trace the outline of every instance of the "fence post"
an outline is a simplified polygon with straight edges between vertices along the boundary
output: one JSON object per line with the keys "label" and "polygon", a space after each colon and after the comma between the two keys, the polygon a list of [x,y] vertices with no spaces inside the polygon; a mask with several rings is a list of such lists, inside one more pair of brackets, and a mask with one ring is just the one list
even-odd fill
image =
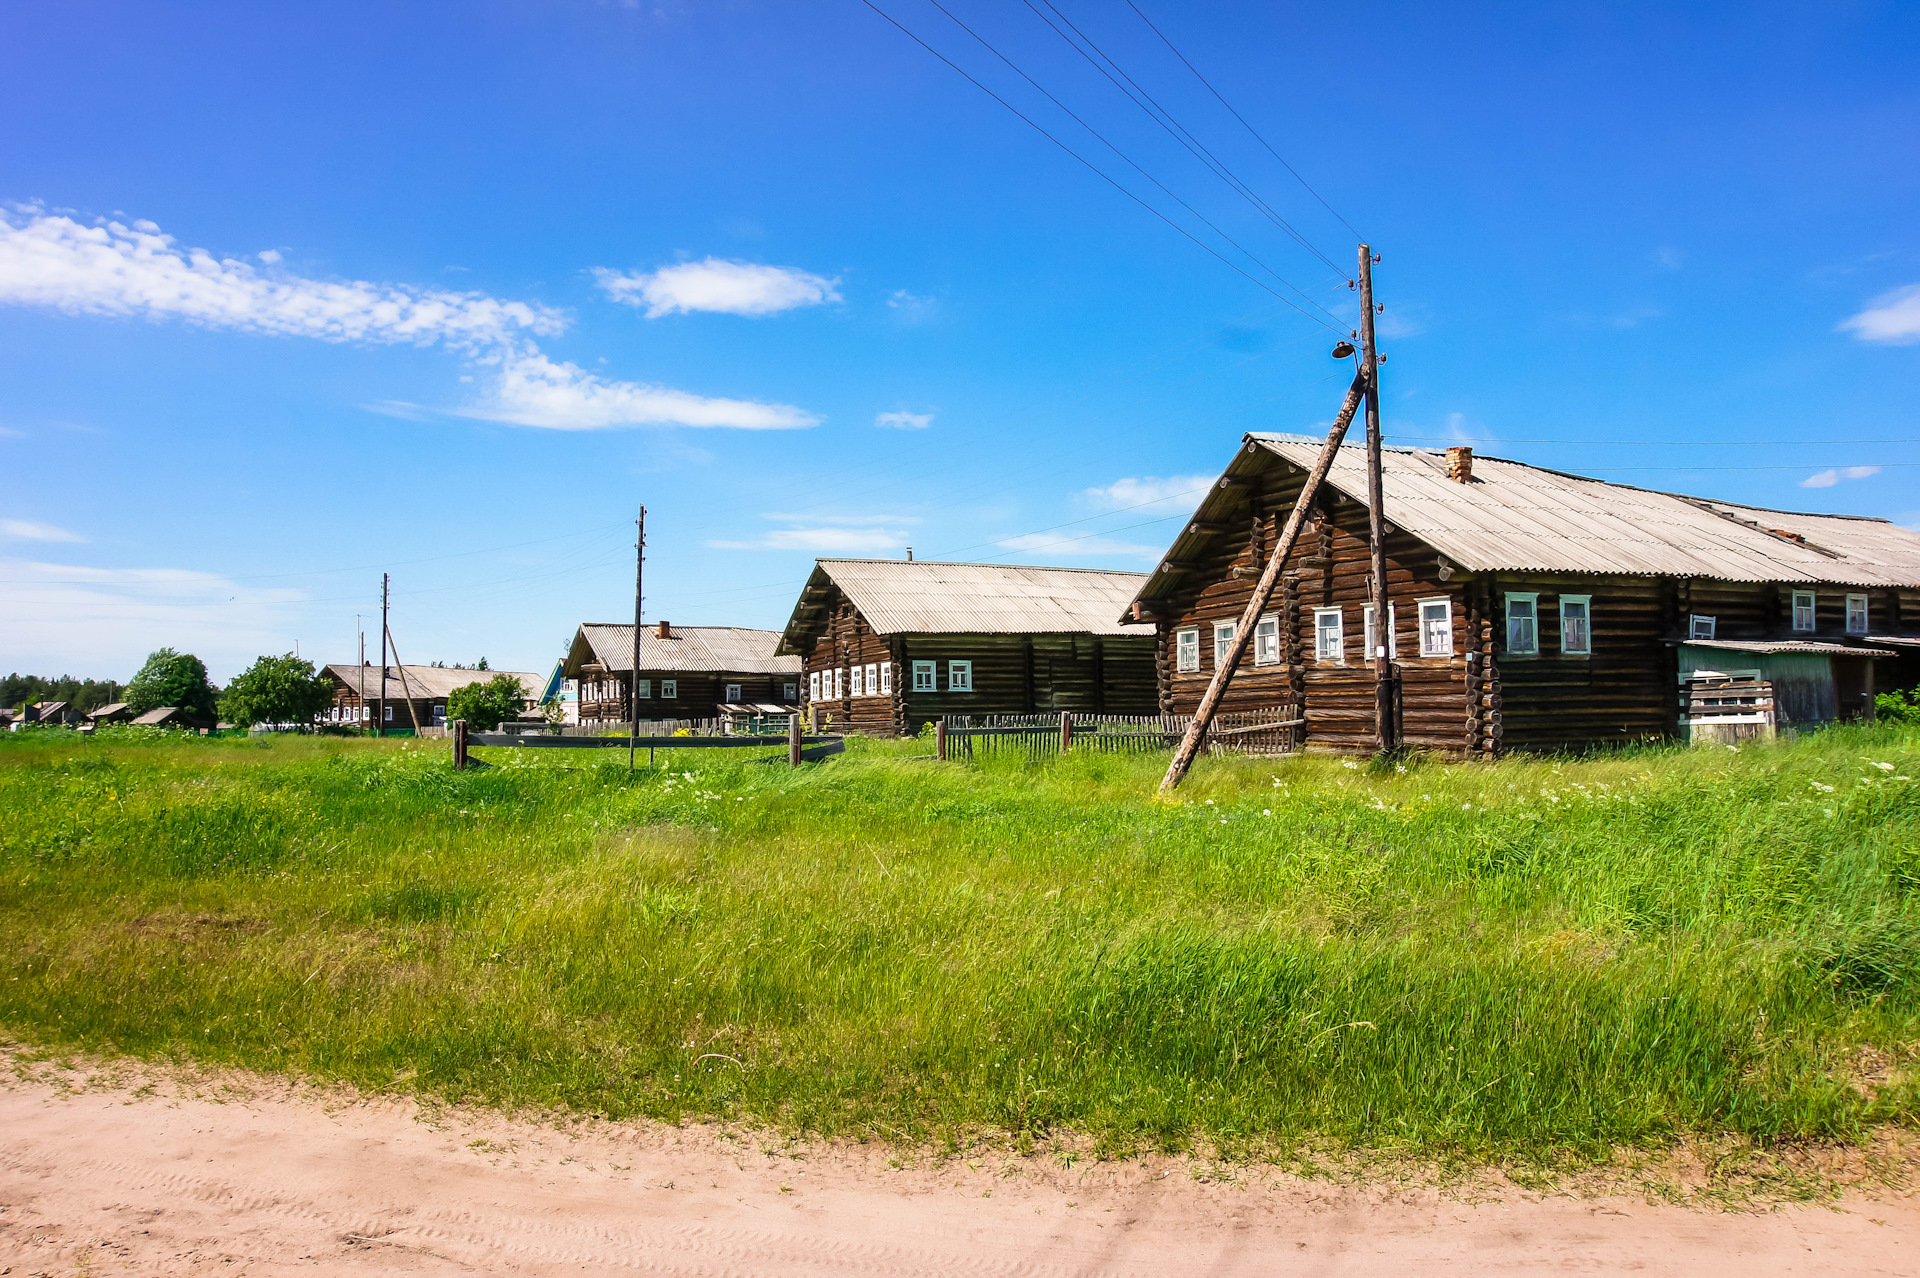
{"label": "fence post", "polygon": [[456,770],[463,770],[467,767],[468,735],[467,720],[462,719],[453,721],[453,750],[454,766]]}
{"label": "fence post", "polygon": [[939,761],[946,761],[948,756],[947,721],[944,716],[936,721],[935,743],[936,747],[936,756]]}
{"label": "fence post", "polygon": [[1070,712],[1062,711],[1059,717],[1059,747],[1062,754],[1066,753],[1070,750],[1072,735],[1072,717]]}
{"label": "fence post", "polygon": [[800,766],[802,753],[800,715],[796,713],[789,716],[787,741],[788,747],[788,760],[791,766]]}

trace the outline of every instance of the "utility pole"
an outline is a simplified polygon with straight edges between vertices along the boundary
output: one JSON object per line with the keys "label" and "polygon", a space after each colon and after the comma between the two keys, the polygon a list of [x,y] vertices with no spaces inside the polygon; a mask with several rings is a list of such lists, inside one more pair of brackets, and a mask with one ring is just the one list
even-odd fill
{"label": "utility pole", "polygon": [[1395,748],[1394,713],[1396,672],[1392,658],[1394,630],[1388,587],[1383,502],[1382,447],[1375,323],[1375,308],[1371,271],[1374,260],[1369,245],[1362,243],[1358,250],[1361,362],[1366,384],[1365,398],[1371,589],[1374,621],[1374,651],[1368,654],[1375,672],[1375,717],[1378,749],[1383,752]]}
{"label": "utility pole", "polygon": [[384,727],[386,703],[385,693],[386,685],[388,620],[390,581],[390,575],[383,572],[382,597],[381,667],[377,709],[375,721],[375,736],[384,736]]}
{"label": "utility pole", "polygon": [[629,678],[628,693],[630,716],[629,771],[634,771],[638,732],[638,700],[637,695],[638,673],[640,667],[644,560],[646,511],[643,504],[639,509],[636,521],[636,569],[634,599],[634,624],[632,652],[632,667]]}

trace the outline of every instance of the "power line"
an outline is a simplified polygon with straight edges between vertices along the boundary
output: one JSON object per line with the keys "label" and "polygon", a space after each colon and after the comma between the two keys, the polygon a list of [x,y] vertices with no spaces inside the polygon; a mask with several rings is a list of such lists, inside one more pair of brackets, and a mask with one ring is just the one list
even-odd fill
{"label": "power line", "polygon": [[1078,153],[979,80],[953,62],[892,17],[871,0],[862,0],[866,5],[924,49],[1125,196],[1224,264],[1295,311],[1343,336],[1345,331],[1327,324],[1245,270],[1147,202]]}
{"label": "power line", "polygon": [[[1302,247],[1344,279],[1346,274],[1298,229],[1294,227],[1184,126],[1141,85],[1049,0],[1041,1],[1086,46],[1085,50],[1030,0],[1023,0],[1031,11],[1200,162]],[[1098,60],[1086,50],[1098,55]]]}
{"label": "power line", "polygon": [[1588,445],[1641,447],[1658,446],[1714,447],[1725,446],[1754,447],[1774,445],[1783,446],[1827,446],[1904,445],[1920,443],[1920,439],[1874,439],[1840,440],[1820,439],[1798,440],[1697,440],[1507,439],[1488,436],[1431,436],[1396,433],[1391,438],[1459,443],[1465,441],[1495,445],[1520,444],[1580,446]]}
{"label": "power line", "polygon": [[1149,29],[1157,36],[1209,91],[1288,172],[1358,239],[1366,238],[1342,215],[1327,202],[1224,97],[1132,0],[1126,0],[1129,6]]}

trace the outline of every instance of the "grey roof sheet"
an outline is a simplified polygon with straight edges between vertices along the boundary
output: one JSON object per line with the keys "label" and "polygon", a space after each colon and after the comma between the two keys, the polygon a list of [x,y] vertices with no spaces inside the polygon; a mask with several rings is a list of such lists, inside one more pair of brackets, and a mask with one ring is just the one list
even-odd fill
{"label": "grey roof sheet", "polygon": [[102,717],[120,712],[127,709],[127,702],[115,702],[103,705],[89,713],[89,717]]}
{"label": "grey roof sheet", "polygon": [[[442,699],[458,688],[506,674],[519,680],[530,699],[538,699],[545,682],[544,677],[532,673],[492,670],[454,669],[429,666],[390,666],[384,695],[387,700],[406,699],[409,689],[414,700]],[[379,668],[346,663],[327,665],[325,672],[353,689],[366,700],[375,700],[382,696]],[[405,674],[404,684],[401,677],[402,670]]]}
{"label": "grey roof sheet", "polygon": [[[1882,519],[1778,511],[1616,484],[1480,454],[1474,458],[1472,483],[1449,480],[1444,452],[1389,446],[1382,450],[1386,521],[1426,542],[1463,568],[1479,571],[1533,571],[1690,577],[1751,582],[1816,583],[1879,587],[1920,585],[1920,534]],[[1314,437],[1251,432],[1226,473],[1250,470],[1248,454],[1259,448],[1302,469],[1311,469],[1325,441]],[[1364,507],[1367,497],[1364,445],[1353,442],[1342,447],[1329,472],[1329,484]],[[1156,572],[1140,597],[1156,597],[1167,586],[1164,570]],[[1228,498],[1217,486],[1200,506],[1199,519]],[[1193,532],[1179,535],[1167,558],[1179,558]]]}
{"label": "grey roof sheet", "polygon": [[[802,666],[798,658],[776,655],[780,632],[737,627],[669,626],[669,638],[661,639],[654,624],[643,628],[639,669],[695,673],[798,674]],[[592,658],[613,671],[631,671],[634,627],[631,623],[583,623],[576,637],[575,648],[568,661],[569,675],[577,678],[578,665],[588,658],[580,651],[583,639]]]}
{"label": "grey roof sheet", "polygon": [[[1124,626],[1114,619],[1147,581],[1147,574],[1106,570],[936,561],[818,559],[808,588],[830,583],[842,591],[878,634],[993,634],[1088,633],[1098,635],[1139,634],[1139,627]],[[798,606],[786,632],[790,637],[806,631]]]}
{"label": "grey roof sheet", "polygon": [[1826,642],[1799,640],[1685,640],[1681,646],[1770,655],[1784,654],[1850,656],[1873,658],[1893,657],[1898,654],[1891,651]]}
{"label": "grey roof sheet", "polygon": [[147,726],[163,726],[181,713],[176,707],[158,707],[143,714],[131,720],[131,724]]}

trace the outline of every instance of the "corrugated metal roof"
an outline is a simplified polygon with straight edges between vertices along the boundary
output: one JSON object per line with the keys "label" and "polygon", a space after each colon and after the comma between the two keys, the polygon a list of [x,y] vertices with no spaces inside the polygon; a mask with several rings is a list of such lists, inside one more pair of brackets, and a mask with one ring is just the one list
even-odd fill
{"label": "corrugated metal roof", "polygon": [[1793,640],[1767,641],[1719,640],[1686,640],[1680,646],[1720,650],[1755,653],[1765,655],[1815,655],[1878,658],[1892,657],[1898,654],[1890,651],[1817,641]]}
{"label": "corrugated metal roof", "polygon": [[[930,561],[819,559],[807,585],[808,594],[830,585],[839,588],[878,634],[1012,634],[1079,633],[1117,635],[1141,633],[1114,620],[1148,578],[1144,573],[1089,569]],[[815,626],[801,619],[807,603],[805,592],[788,625],[783,649]]]}
{"label": "corrugated metal roof", "polygon": [[[781,636],[779,632],[736,627],[670,626],[668,639],[659,638],[655,624],[643,628],[640,669],[697,673],[798,674],[802,667],[798,658],[775,655]],[[578,677],[579,668],[588,660],[598,661],[610,671],[631,671],[634,627],[631,623],[583,623],[579,629],[567,662],[568,677]]]}
{"label": "corrugated metal roof", "polygon": [[[530,673],[492,670],[452,669],[442,667],[407,665],[403,666],[389,665],[385,695],[386,700],[404,700],[410,687],[413,699],[442,699],[461,686],[489,680],[501,674],[511,675],[524,686],[528,700],[539,698],[542,684],[541,676]],[[345,664],[329,664],[324,670],[367,700],[378,700],[381,696],[379,667]],[[399,675],[403,669],[405,674],[405,684]]]}
{"label": "corrugated metal roof", "polygon": [[[1621,485],[1489,456],[1474,456],[1471,483],[1452,481],[1442,452],[1391,446],[1382,449],[1386,522],[1423,540],[1462,568],[1478,571],[1540,571],[1692,577],[1748,582],[1817,583],[1879,587],[1920,585],[1920,534],[1881,519],[1778,511]],[[1251,432],[1227,472],[1231,476],[1251,469],[1249,454],[1257,449],[1280,457],[1301,470],[1311,469],[1325,440],[1297,435]],[[1340,493],[1365,507],[1367,496],[1364,444],[1343,445],[1327,478]],[[1215,487],[1195,516],[1199,521],[1231,499]],[[1163,569],[1153,575],[1140,597],[1157,597],[1168,587]],[[1191,532],[1181,535],[1168,557],[1177,559]]]}

